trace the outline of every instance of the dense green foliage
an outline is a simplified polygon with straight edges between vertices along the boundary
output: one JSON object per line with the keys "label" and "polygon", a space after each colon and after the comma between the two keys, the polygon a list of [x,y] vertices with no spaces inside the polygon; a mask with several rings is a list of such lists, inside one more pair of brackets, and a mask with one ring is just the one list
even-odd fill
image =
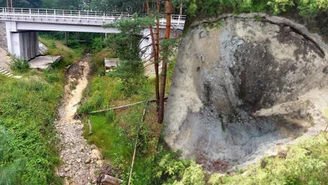
{"label": "dense green foliage", "polygon": [[0,185],[18,184],[35,185],[61,184],[61,180],[55,175],[55,168],[59,163],[58,151],[56,146],[57,142],[55,135],[54,122],[57,114],[57,110],[63,91],[62,85],[64,81],[64,73],[65,67],[79,58],[82,53],[74,51],[53,40],[41,39],[49,48],[49,54],[54,54],[63,56],[63,61],[53,65],[47,70],[43,72],[33,70],[29,70],[22,79],[13,79],[0,76],[0,144]]}
{"label": "dense green foliage", "polygon": [[105,42],[104,44],[104,39],[101,37],[96,37],[95,39],[94,37],[92,44],[92,48],[94,51],[95,52],[99,52],[103,49]]}
{"label": "dense green foliage", "polygon": [[122,86],[121,90],[126,96],[130,96],[138,93],[140,89],[137,87],[141,87],[145,80],[143,73],[143,64],[140,57],[141,50],[139,46],[140,46],[140,40],[143,39],[140,34],[143,29],[148,27],[154,24],[154,20],[150,17],[140,17],[134,16],[133,19],[123,19],[118,21],[113,25],[106,25],[109,26],[114,26],[121,31],[119,34],[111,35],[106,39],[107,45],[109,47],[116,53],[120,60],[120,65],[109,75],[112,77],[116,77],[120,78],[122,82]]}
{"label": "dense green foliage", "polygon": [[187,7],[187,11],[189,15],[197,16],[206,15],[215,15],[227,12],[241,13],[242,12],[271,12],[276,14],[287,11],[291,8],[295,7],[300,10],[301,15],[306,16],[318,14],[319,12],[328,10],[328,1],[324,0],[208,0],[204,1],[200,0],[175,0],[176,5],[181,2],[184,2]]}
{"label": "dense green foliage", "polygon": [[125,96],[130,96],[134,94],[138,94],[140,91],[139,87],[142,87],[142,85],[146,79],[145,78],[143,74],[144,69],[142,63],[137,61],[120,61],[120,63],[113,72],[108,75],[112,77],[117,77],[121,79],[122,83],[122,85],[120,89],[120,91],[124,93]]}
{"label": "dense green foliage", "polygon": [[[58,154],[56,148],[54,147],[56,143],[53,122],[55,118],[56,108],[61,97],[62,91],[60,83],[49,83],[34,79],[24,80],[16,80],[0,77],[1,84],[0,89],[0,139],[1,143],[0,150],[0,184],[33,184],[38,185],[45,184],[60,184],[60,180],[55,176],[54,171],[55,167],[59,162]],[[45,74],[40,74],[45,78]]]}
{"label": "dense green foliage", "polygon": [[66,9],[77,10],[82,8],[83,6],[83,0],[42,0],[42,8],[47,8],[62,9]]}
{"label": "dense green foliage", "polygon": [[121,31],[119,34],[110,35],[107,39],[106,41],[109,48],[113,49],[113,50],[121,60],[130,61],[141,61],[140,56],[141,49],[139,47],[141,39],[143,39],[141,33],[142,30],[154,24],[154,19],[151,17],[137,17],[135,14],[132,19],[123,19],[118,21],[113,25],[106,25],[106,27],[110,27],[113,26],[117,28]]}
{"label": "dense green foliage", "polygon": [[39,32],[39,34],[42,38],[46,38],[49,40],[57,41],[61,41],[62,43],[67,44],[68,47],[75,49],[86,48],[84,49],[90,50],[95,52],[99,52],[103,47],[105,43],[104,42],[104,34],[100,33],[86,33],[58,32]]}
{"label": "dense green foliage", "polygon": [[[83,4],[83,0],[12,0],[13,4],[13,7],[26,8],[42,8],[40,7],[46,8],[73,9],[77,9],[81,8]],[[5,7],[7,6],[6,1],[7,0],[0,0],[0,5],[1,7]],[[10,7],[10,0],[8,0],[9,4]]]}
{"label": "dense green foliage", "polygon": [[204,174],[203,170],[201,165],[196,164],[193,160],[178,160],[179,155],[165,150],[161,147],[159,147],[159,150],[156,156],[154,167],[152,174],[152,184],[157,185],[196,185],[194,184],[201,185],[205,185]]}
{"label": "dense green foliage", "polygon": [[145,8],[145,0],[101,0],[92,0],[90,4],[90,8],[93,9],[100,11],[109,12],[125,12],[134,13],[143,12]]}
{"label": "dense green foliage", "polygon": [[[93,134],[90,136],[85,135],[88,141],[95,144],[101,148],[104,157],[109,158],[111,164],[116,170],[117,176],[123,179],[125,185],[127,182],[136,136],[139,139],[133,177],[133,184],[143,185],[149,183],[151,175],[151,168],[153,161],[153,156],[156,146],[157,140],[155,132],[159,133],[159,125],[155,124],[147,119],[149,121],[143,122],[141,121],[143,110],[145,107],[144,103],[128,108],[90,116]],[[138,95],[128,96],[121,92],[123,82],[118,78],[106,76],[95,76],[92,79],[85,93],[85,97],[86,97],[78,111],[81,113],[96,110],[103,109],[146,100],[151,99],[151,83],[154,83],[150,80],[144,81],[138,87],[134,87],[133,91],[138,91]],[[148,110],[151,111],[154,109],[154,105],[149,105]],[[148,116],[152,117],[153,112]],[[87,129],[84,133],[88,133]]]}
{"label": "dense green foliage", "polygon": [[[145,6],[145,1],[143,0],[87,0],[13,0],[13,7],[20,8],[42,8],[65,9],[77,10],[81,9],[88,10],[92,10],[108,12],[126,12],[133,13],[144,12]],[[0,0],[0,7],[6,7],[7,5],[6,0]],[[9,5],[10,7],[10,0],[8,0]]]}
{"label": "dense green foliage", "polygon": [[[22,7],[37,8],[41,7],[42,3],[43,0],[13,0],[12,3],[13,1],[13,6],[16,7]],[[0,0],[0,7],[5,7],[7,6],[6,2],[8,1],[5,0]],[[10,7],[10,0],[8,0],[9,5]]]}
{"label": "dense green foliage", "polygon": [[26,61],[21,59],[15,58],[17,57],[12,57],[11,69],[16,72],[23,73],[28,71],[30,66],[29,65],[28,61]]}

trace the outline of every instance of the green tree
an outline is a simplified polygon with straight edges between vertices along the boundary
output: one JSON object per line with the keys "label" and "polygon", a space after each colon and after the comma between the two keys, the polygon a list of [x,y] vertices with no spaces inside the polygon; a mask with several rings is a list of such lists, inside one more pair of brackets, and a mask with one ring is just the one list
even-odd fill
{"label": "green tree", "polygon": [[120,59],[122,60],[131,61],[141,61],[140,57],[140,53],[141,51],[139,47],[140,40],[143,39],[141,33],[142,35],[142,30],[154,24],[154,22],[153,18],[149,17],[138,17],[134,14],[133,18],[122,19],[118,21],[113,25],[107,25],[104,27],[111,27],[113,26],[119,29],[121,32],[117,34],[111,35],[106,39],[106,41],[107,45],[115,51]]}
{"label": "green tree", "polygon": [[301,15],[306,16],[315,16],[322,12],[327,12],[328,10],[328,1],[324,0],[299,0],[298,9],[299,7],[300,13]]}
{"label": "green tree", "polygon": [[122,19],[118,21],[113,25],[105,25],[109,27],[114,26],[120,30],[121,32],[117,34],[109,36],[106,40],[107,45],[116,52],[117,55],[120,59],[120,64],[115,71],[110,74],[111,76],[118,77],[122,80],[122,89],[127,97],[138,92],[140,86],[143,82],[144,79],[143,74],[143,64],[140,57],[140,53],[141,51],[139,47],[141,38],[143,39],[141,34],[143,29],[144,29],[155,23],[152,17],[137,17],[136,14],[133,18],[129,19]]}
{"label": "green tree", "polygon": [[92,0],[90,4],[91,4],[91,9],[107,12],[128,12],[132,14],[134,13],[138,13],[145,12],[145,1],[143,0]]}
{"label": "green tree", "polygon": [[[12,0],[13,6],[13,7],[26,8],[40,8],[42,4],[42,0]],[[7,7],[7,1],[5,0],[0,0],[0,6],[3,7]],[[8,0],[8,4],[10,7],[10,0]]]}

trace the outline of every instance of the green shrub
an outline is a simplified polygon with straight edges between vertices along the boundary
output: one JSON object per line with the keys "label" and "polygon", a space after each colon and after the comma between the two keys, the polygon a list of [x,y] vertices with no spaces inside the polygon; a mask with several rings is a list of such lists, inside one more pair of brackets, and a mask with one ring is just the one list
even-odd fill
{"label": "green shrub", "polygon": [[29,62],[15,57],[12,57],[11,69],[14,71],[21,73],[24,73],[28,71],[30,67]]}
{"label": "green shrub", "polygon": [[29,79],[20,80],[10,79],[4,79],[0,88],[0,177],[0,184],[19,184],[34,185],[61,184],[61,180],[55,175],[54,169],[59,163],[58,152],[56,147],[57,141],[55,136],[53,123],[55,119],[56,111],[62,92],[61,83],[57,83],[51,84],[43,82],[43,80]]}
{"label": "green shrub", "polygon": [[273,13],[278,14],[282,12],[286,12],[288,8],[295,6],[294,1],[292,0],[269,0],[267,4],[268,4],[268,5],[273,11]]}
{"label": "green shrub", "polygon": [[321,12],[324,11],[328,11],[328,1],[322,0],[299,0],[298,7],[299,10],[301,15],[306,17],[307,16],[313,16],[317,15]]}
{"label": "green shrub", "polygon": [[92,49],[96,51],[97,52],[101,51],[104,45],[104,39],[101,37],[96,37],[98,38],[94,38],[92,44]]}
{"label": "green shrub", "polygon": [[25,167],[25,159],[19,157],[23,154],[22,153],[21,151],[17,151],[13,152],[12,150],[14,147],[14,137],[10,132],[6,131],[4,127],[0,125],[0,144],[1,142],[0,149],[0,183],[1,185],[10,184],[21,184],[21,177]]}
{"label": "green shrub", "polygon": [[203,170],[201,165],[196,164],[193,160],[179,160],[179,154],[164,150],[162,147],[159,147],[159,151],[156,157],[155,163],[154,163],[152,179],[152,184],[157,185],[163,185],[161,184],[170,185],[195,185],[193,184],[201,185],[205,185],[204,176]]}
{"label": "green shrub", "polygon": [[81,47],[80,43],[76,40],[69,39],[67,45],[69,47],[76,49],[76,48],[80,48]]}
{"label": "green shrub", "polygon": [[109,73],[110,78],[111,77],[116,77],[121,79],[121,91],[123,91],[124,95],[128,97],[133,95],[139,93],[140,88],[145,81],[145,77],[143,75],[143,66],[142,62],[134,61],[120,61],[119,67],[118,65],[113,72]]}
{"label": "green shrub", "polygon": [[[304,17],[312,17],[316,15],[321,12],[328,11],[328,1],[324,0],[209,0],[205,1],[195,0],[191,0],[186,2],[188,8],[187,13],[192,16],[211,16],[229,12],[230,13],[256,12],[267,12],[271,13],[278,14],[291,10],[292,7],[295,7],[301,11],[298,13]],[[175,0],[175,4],[178,5],[183,0]]]}

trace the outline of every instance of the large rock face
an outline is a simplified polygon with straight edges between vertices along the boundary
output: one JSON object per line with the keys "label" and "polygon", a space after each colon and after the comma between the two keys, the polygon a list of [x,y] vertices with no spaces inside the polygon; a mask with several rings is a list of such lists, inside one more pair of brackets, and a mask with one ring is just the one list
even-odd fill
{"label": "large rock face", "polygon": [[296,137],[316,134],[328,124],[324,112],[328,110],[328,74],[327,51],[325,46],[315,35],[309,34],[305,28],[288,20],[277,17],[271,17],[261,14],[241,15],[237,17],[227,16],[209,23],[200,23],[194,26],[182,40],[180,47],[173,81],[166,110],[165,119],[166,126],[165,133],[165,140],[170,147],[176,150],[181,150],[184,158],[194,158],[209,170],[224,171],[234,166],[241,167],[256,161],[266,154],[272,154],[277,151],[277,146],[293,141]]}

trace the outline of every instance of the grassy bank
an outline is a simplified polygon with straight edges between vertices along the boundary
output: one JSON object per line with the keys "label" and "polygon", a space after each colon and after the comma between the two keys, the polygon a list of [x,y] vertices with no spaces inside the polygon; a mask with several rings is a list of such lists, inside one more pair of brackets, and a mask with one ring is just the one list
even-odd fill
{"label": "grassy bank", "polygon": [[[149,168],[152,164],[158,136],[159,136],[161,125],[157,124],[154,118],[155,110],[155,105],[152,104],[147,107],[147,114],[145,122],[141,122],[143,111],[146,105],[142,104],[114,111],[110,111],[103,113],[95,114],[84,118],[90,120],[92,124],[92,135],[88,136],[89,128],[86,124],[85,136],[90,144],[91,142],[100,148],[105,159],[108,159],[108,163],[115,168],[117,176],[127,182],[128,172],[129,172],[134,148],[135,140],[139,126],[142,128],[140,133],[137,153],[137,157],[135,161],[134,178],[134,184],[143,184],[150,180],[151,168]],[[120,82],[118,79],[105,76],[97,76],[92,78],[88,91],[86,93],[87,98],[79,110],[81,112],[88,112],[94,110],[104,109],[141,101],[142,101],[146,98],[141,95],[135,95],[131,97],[125,97],[120,91]]]}
{"label": "grassy bank", "polygon": [[[153,162],[158,140],[161,130],[161,125],[156,123],[156,110],[155,103],[151,103],[147,106],[143,103],[138,105],[133,106],[108,112],[84,116],[85,124],[89,118],[92,124],[92,135],[89,136],[89,128],[87,124],[85,126],[85,136],[89,142],[98,146],[101,150],[104,157],[107,161],[115,170],[116,176],[124,180],[123,184],[127,184],[128,178],[136,137],[139,139],[133,174],[133,184],[138,184],[142,185],[150,183]],[[85,99],[78,111],[81,113],[86,113],[92,111],[111,108],[137,102],[144,102],[154,98],[154,80],[144,78],[140,86],[134,87],[132,95],[127,95],[123,89],[125,89],[123,82],[118,78],[103,75],[103,68],[101,64],[104,57],[113,56],[108,49],[105,49],[94,56],[93,62],[95,63],[94,67],[96,67],[94,75],[91,79],[88,87],[84,95]],[[147,111],[145,121],[141,122],[145,107]],[[141,132],[138,133],[139,127]]]}
{"label": "grassy bank", "polygon": [[35,70],[26,70],[21,79],[17,79],[0,76],[0,144],[0,184],[48,185],[51,184],[62,184],[62,181],[55,175],[56,171],[56,167],[60,162],[57,145],[58,142],[55,135],[54,122],[57,116],[57,111],[63,92],[63,84],[65,80],[64,72],[66,66],[79,58],[82,52],[77,53],[70,49],[65,47],[60,43],[56,43],[56,46],[49,45],[52,41],[42,39],[49,48],[49,54],[63,56],[63,61],[54,65],[49,69],[43,72]]}
{"label": "grassy bank", "polygon": [[20,79],[20,80],[4,78],[0,78],[1,83],[0,90],[0,136],[1,140],[0,153],[0,184],[60,184],[61,181],[54,174],[55,166],[59,164],[58,152],[55,146],[57,142],[55,138],[54,125],[53,125],[56,115],[57,106],[62,94],[61,81],[51,84],[43,80],[45,76],[36,74],[29,79]]}

